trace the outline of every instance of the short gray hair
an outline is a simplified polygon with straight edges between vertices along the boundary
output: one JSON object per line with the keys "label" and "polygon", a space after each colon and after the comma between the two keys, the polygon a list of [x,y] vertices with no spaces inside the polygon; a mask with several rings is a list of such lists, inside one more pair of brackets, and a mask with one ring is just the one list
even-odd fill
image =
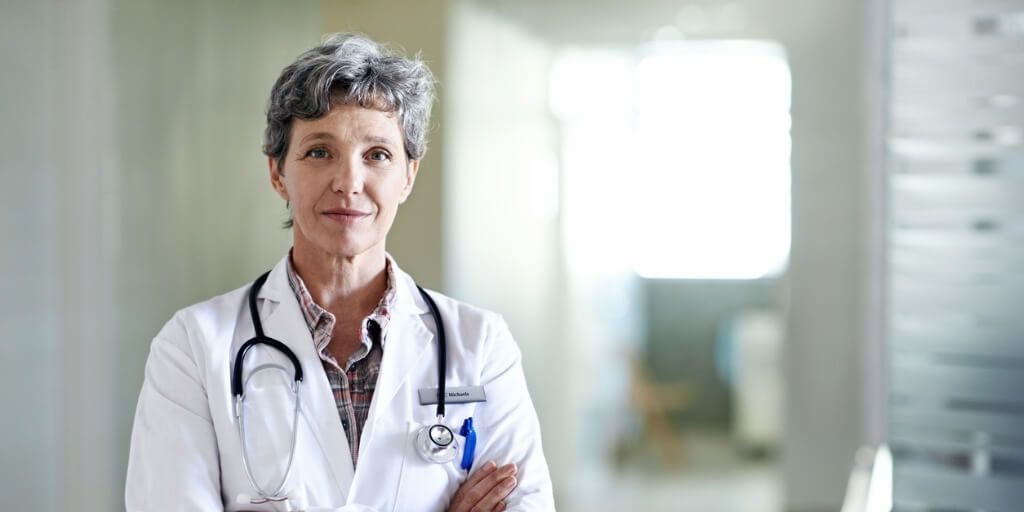
{"label": "short gray hair", "polygon": [[330,35],[319,45],[301,54],[294,62],[283,69],[272,89],[267,107],[263,154],[276,159],[281,173],[288,148],[293,119],[316,119],[326,115],[333,103],[338,102],[396,113],[402,131],[405,152],[409,159],[418,160],[425,154],[427,145],[426,137],[434,94],[434,76],[418,55],[410,59],[359,34],[340,33]]}

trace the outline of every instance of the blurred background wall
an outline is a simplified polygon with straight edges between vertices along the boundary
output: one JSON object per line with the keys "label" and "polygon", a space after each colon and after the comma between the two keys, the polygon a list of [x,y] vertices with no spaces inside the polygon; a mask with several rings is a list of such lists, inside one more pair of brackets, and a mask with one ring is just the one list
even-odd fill
{"label": "blurred background wall", "polygon": [[[646,365],[650,382],[683,382],[694,404],[667,416],[674,433],[696,428],[728,432],[733,399],[716,366],[721,360],[719,338],[732,315],[755,307],[783,317],[784,421],[778,459],[769,457],[766,497],[745,510],[837,510],[857,445],[878,440],[880,400],[869,393],[881,363],[867,356],[879,342],[870,331],[873,236],[868,168],[872,68],[870,4],[833,0],[719,1],[681,2],[400,0],[338,2],[49,0],[5,3],[0,21],[5,118],[0,269],[3,296],[0,389],[2,455],[0,494],[33,510],[112,510],[120,507],[131,422],[150,338],[176,309],[241,285],[283,256],[289,244],[283,205],[267,185],[267,166],[260,150],[265,100],[279,69],[329,31],[356,30],[423,56],[441,82],[430,147],[415,190],[389,237],[389,250],[421,283],[504,314],[517,337],[541,421],[560,508],[593,510],[594,487],[632,497],[645,493],[636,478],[615,477],[615,445],[625,432],[638,427],[635,359]],[[554,63],[568,48],[634,49],[666,34],[657,29],[675,25],[683,4],[732,14],[727,23],[687,27],[687,37],[712,40],[763,40],[781,43],[792,75],[791,136],[792,245],[787,270],[775,278],[734,282],[640,279],[624,270],[612,227],[580,255],[565,242],[578,235],[578,198],[601,193],[614,200],[616,185],[630,180],[631,168],[589,180],[566,170],[572,122],[552,113],[550,82]],[[729,485],[666,510],[717,510],[693,504],[728,499]],[[675,487],[673,473],[656,462],[642,462],[639,472]],[[685,437],[690,452],[699,451],[701,437]],[[612,138],[592,148],[599,160]]]}
{"label": "blurred background wall", "polygon": [[[32,336],[33,340],[4,342],[0,347],[0,357],[10,368],[2,376],[2,405],[20,408],[22,412],[17,419],[7,412],[2,423],[3,463],[4,492],[49,510],[56,510],[60,499],[53,490],[60,471],[60,448],[56,442],[62,435],[60,419],[62,406],[58,336],[59,330],[57,309],[42,307],[59,301],[59,278],[54,272],[58,265],[57,237],[54,232],[58,214],[54,211],[57,201],[56,155],[46,149],[48,140],[44,135],[50,127],[41,106],[51,106],[41,85],[46,83],[48,69],[35,63],[46,53],[45,40],[37,35],[48,12],[44,5],[24,4],[4,9],[3,48],[26,46],[32,49],[20,52],[3,52],[1,66],[19,79],[3,82],[4,93],[24,100],[4,102],[5,115],[18,121],[4,124],[2,134],[4,153],[9,155],[4,170],[5,186],[0,188],[5,209],[0,233],[5,241],[0,256],[0,267],[4,268],[2,279],[2,313],[0,324],[21,336]],[[34,381],[37,375],[50,376],[25,396],[17,389],[26,387],[21,383]],[[14,240],[20,240],[22,250],[13,250]],[[34,214],[19,216],[14,212],[30,212]]]}

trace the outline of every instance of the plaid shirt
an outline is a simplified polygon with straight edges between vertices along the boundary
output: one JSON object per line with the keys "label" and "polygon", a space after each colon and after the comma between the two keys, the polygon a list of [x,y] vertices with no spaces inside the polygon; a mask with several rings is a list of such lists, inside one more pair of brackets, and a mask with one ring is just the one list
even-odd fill
{"label": "plaid shirt", "polygon": [[348,440],[354,467],[358,457],[360,436],[366,421],[379,374],[383,348],[395,296],[393,265],[390,255],[386,261],[387,285],[385,293],[373,312],[361,322],[361,347],[351,355],[343,369],[328,349],[336,319],[333,315],[314,302],[309,291],[295,270],[290,255],[287,266],[288,281],[298,300],[332,390],[338,412]]}

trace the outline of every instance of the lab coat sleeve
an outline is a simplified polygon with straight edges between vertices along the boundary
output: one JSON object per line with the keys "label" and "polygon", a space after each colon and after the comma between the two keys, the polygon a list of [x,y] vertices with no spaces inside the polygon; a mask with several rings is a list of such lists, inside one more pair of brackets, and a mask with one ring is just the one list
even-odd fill
{"label": "lab coat sleeve", "polygon": [[506,500],[507,511],[554,511],[551,479],[542,448],[541,435],[538,419],[528,391],[521,362],[521,353],[504,319],[498,317],[490,323],[492,331],[488,339],[482,377],[487,399],[477,410],[474,425],[477,435],[477,450],[474,464],[478,465],[493,459],[498,465],[513,463],[517,465],[518,486]]}
{"label": "lab coat sleeve", "polygon": [[144,380],[137,406],[131,440],[125,493],[126,511],[148,511],[223,510],[220,491],[219,466],[216,436],[205,390],[185,325],[179,314],[165,326],[153,341],[145,368]]}

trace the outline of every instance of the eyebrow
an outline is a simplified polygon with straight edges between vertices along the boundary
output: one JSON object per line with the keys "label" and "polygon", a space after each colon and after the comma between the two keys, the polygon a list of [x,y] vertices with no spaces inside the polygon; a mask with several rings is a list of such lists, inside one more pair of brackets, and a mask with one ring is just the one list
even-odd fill
{"label": "eyebrow", "polygon": [[[300,145],[311,141],[320,140],[336,140],[335,136],[329,132],[314,132],[303,137],[299,142]],[[390,145],[398,144],[396,142],[387,137],[376,135],[368,135],[362,138],[364,143]]]}
{"label": "eyebrow", "polygon": [[390,139],[386,137],[374,135],[369,135],[364,138],[364,142],[376,144],[392,145],[396,143]]}
{"label": "eyebrow", "polygon": [[336,138],[328,132],[314,132],[303,137],[299,142],[300,145],[313,140],[333,140]]}

